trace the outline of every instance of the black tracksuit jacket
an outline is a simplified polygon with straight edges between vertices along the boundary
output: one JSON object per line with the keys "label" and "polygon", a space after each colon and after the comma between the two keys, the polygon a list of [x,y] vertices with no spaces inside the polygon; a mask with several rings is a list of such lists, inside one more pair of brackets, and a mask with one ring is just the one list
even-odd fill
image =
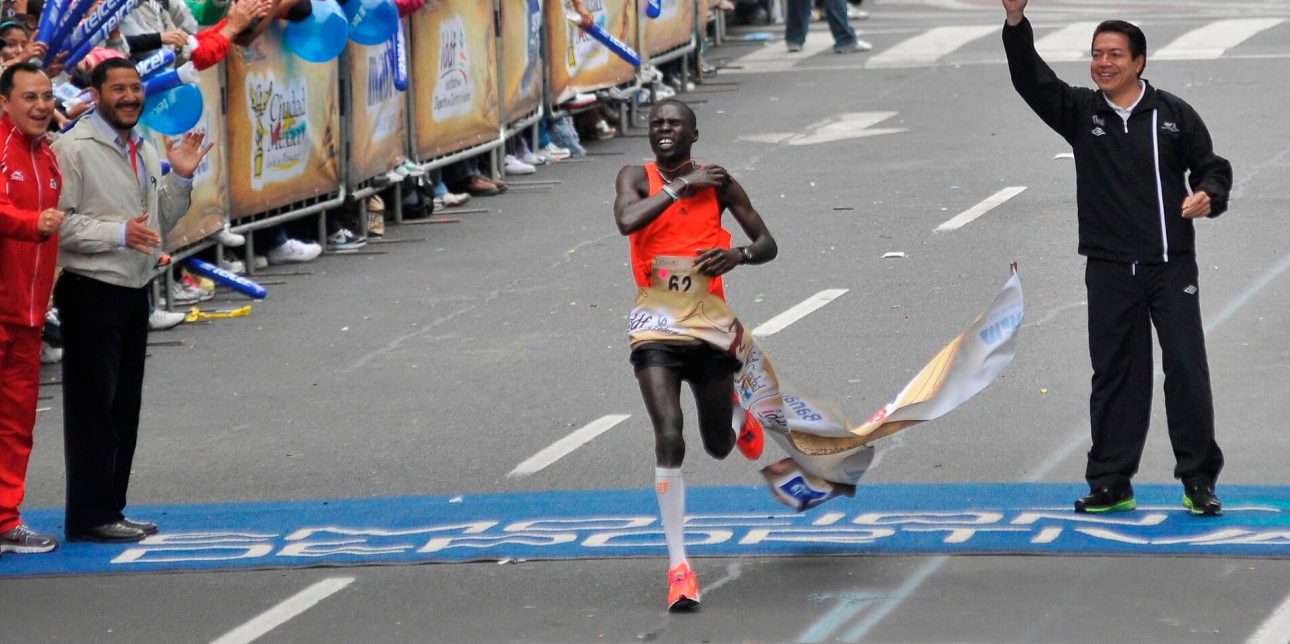
{"label": "black tracksuit jacket", "polygon": [[1232,183],[1232,170],[1229,161],[1214,154],[1208,129],[1194,109],[1180,98],[1146,84],[1145,93],[1126,123],[1108,104],[1101,91],[1071,86],[1061,80],[1035,51],[1033,29],[1025,18],[1016,27],[1003,27],[1003,40],[1014,87],[1033,111],[1072,146],[1076,165],[1080,255],[1117,262],[1149,264],[1167,262],[1173,257],[1195,257],[1193,220],[1181,217],[1182,202],[1188,195],[1187,182],[1193,191],[1205,191],[1211,199],[1211,218],[1225,212]]}

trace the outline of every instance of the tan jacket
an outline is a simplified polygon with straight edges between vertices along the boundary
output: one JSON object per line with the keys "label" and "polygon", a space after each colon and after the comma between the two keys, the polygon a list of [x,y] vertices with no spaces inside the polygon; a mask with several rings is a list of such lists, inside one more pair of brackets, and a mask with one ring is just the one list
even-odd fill
{"label": "tan jacket", "polygon": [[170,173],[163,177],[157,148],[147,139],[137,148],[149,180],[145,195],[135,179],[129,157],[87,116],[52,145],[64,177],[60,207],[68,213],[60,232],[60,264],[67,271],[122,287],[141,288],[150,280],[161,254],[159,248],[149,256],[120,245],[122,227],[126,221],[146,211],[149,215],[148,225],[163,237],[187,211],[190,205],[191,183]]}

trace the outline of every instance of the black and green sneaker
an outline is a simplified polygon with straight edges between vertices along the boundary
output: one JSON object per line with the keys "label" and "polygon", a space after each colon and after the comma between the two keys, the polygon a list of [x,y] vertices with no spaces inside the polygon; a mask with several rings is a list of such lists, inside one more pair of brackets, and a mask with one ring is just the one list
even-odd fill
{"label": "black and green sneaker", "polygon": [[1075,511],[1081,513],[1103,513],[1129,511],[1136,509],[1136,503],[1131,485],[1125,484],[1118,486],[1099,486],[1092,489],[1089,495],[1077,499],[1074,503]]}
{"label": "black and green sneaker", "polygon": [[1204,484],[1185,485],[1185,493],[1183,497],[1183,503],[1193,516],[1218,516],[1222,514],[1222,507],[1221,502],[1215,494],[1212,486]]}

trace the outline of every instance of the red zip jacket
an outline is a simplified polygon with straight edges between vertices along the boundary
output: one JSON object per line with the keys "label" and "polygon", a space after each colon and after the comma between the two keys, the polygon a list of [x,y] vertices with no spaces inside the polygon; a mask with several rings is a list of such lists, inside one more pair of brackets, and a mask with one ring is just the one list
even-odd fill
{"label": "red zip jacket", "polygon": [[58,207],[62,182],[56,158],[45,134],[34,140],[18,130],[8,116],[0,116],[0,323],[39,328],[43,327],[56,265],[58,245],[58,234],[42,239],[37,230],[37,218],[45,209]]}

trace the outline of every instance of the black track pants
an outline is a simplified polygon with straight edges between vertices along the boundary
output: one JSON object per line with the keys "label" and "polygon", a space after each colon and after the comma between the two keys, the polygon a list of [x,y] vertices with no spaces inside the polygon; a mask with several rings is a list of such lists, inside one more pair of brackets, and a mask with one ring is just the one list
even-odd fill
{"label": "black track pants", "polygon": [[1085,270],[1088,301],[1089,350],[1093,369],[1090,415],[1093,445],[1088,454],[1086,479],[1092,487],[1128,483],[1138,470],[1150,422],[1154,372],[1151,328],[1154,323],[1162,352],[1167,425],[1176,461],[1174,476],[1186,483],[1214,483],[1223,465],[1223,455],[1214,438],[1214,414],[1197,279],[1198,271],[1194,258],[1184,257],[1162,264],[1131,264],[1089,259]]}

